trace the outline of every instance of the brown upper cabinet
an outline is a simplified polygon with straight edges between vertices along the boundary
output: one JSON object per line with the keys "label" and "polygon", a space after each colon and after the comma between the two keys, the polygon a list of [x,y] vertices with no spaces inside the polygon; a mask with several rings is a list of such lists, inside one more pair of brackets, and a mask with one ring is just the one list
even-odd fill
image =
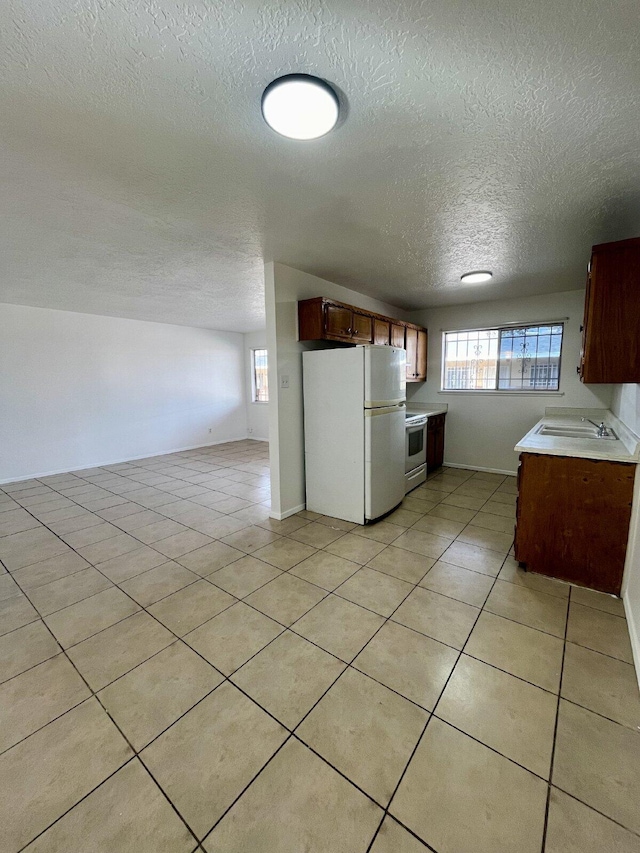
{"label": "brown upper cabinet", "polygon": [[582,381],[586,383],[640,383],[640,237],[621,241],[593,246],[586,290],[581,359],[578,370]]}
{"label": "brown upper cabinet", "polygon": [[418,330],[417,345],[416,368],[415,381],[426,381],[427,359],[427,350],[428,336],[426,330]]}
{"label": "brown upper cabinet", "polygon": [[415,381],[417,369],[418,329],[407,328],[405,337],[406,361],[407,381]]}
{"label": "brown upper cabinet", "polygon": [[405,348],[407,353],[406,377],[408,382],[426,381],[427,355],[427,331],[419,328],[407,328]]}
{"label": "brown upper cabinet", "polygon": [[373,332],[373,343],[377,345],[390,345],[391,324],[390,321],[375,318],[373,321],[374,334]]}
{"label": "brown upper cabinet", "polygon": [[372,318],[354,311],[348,307],[328,303],[325,307],[324,322],[325,339],[340,340],[348,342],[372,343]]}
{"label": "brown upper cabinet", "polygon": [[391,346],[401,348],[405,348],[405,327],[396,323],[391,323]]}
{"label": "brown upper cabinet", "polygon": [[319,297],[298,302],[299,341],[324,340],[356,344],[371,343],[379,345],[389,345],[406,349],[407,353],[407,381],[417,382],[426,380],[427,358],[427,331],[417,325],[363,310],[354,306]]}

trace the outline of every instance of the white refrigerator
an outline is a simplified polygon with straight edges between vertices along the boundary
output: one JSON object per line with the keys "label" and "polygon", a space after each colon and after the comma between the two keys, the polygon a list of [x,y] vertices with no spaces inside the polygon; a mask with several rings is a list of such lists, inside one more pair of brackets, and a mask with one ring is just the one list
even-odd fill
{"label": "white refrigerator", "polygon": [[347,348],[303,352],[304,423],[305,441],[306,505],[308,510],[361,524],[374,520],[389,512],[401,502],[405,493],[405,434],[406,354],[404,349],[385,346],[359,346]]}

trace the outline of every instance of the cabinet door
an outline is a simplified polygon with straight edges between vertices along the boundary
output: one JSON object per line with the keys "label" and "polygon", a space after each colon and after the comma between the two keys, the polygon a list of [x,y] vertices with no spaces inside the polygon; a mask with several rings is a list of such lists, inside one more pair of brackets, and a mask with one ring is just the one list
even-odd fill
{"label": "cabinet door", "polygon": [[426,456],[427,472],[429,473],[437,467],[436,461],[437,457],[437,439],[436,430],[427,428],[427,443]]}
{"label": "cabinet door", "polygon": [[635,470],[635,464],[524,453],[520,456],[516,543],[516,560],[527,565],[529,570],[619,596],[627,546]]}
{"label": "cabinet door", "polygon": [[405,327],[401,325],[391,324],[391,346],[403,349],[405,348]]}
{"label": "cabinet door", "polygon": [[339,306],[331,305],[325,305],[325,335],[340,338],[351,341],[352,337],[352,324],[353,312],[348,309]]}
{"label": "cabinet door", "polygon": [[577,370],[581,380],[584,381],[584,371],[585,351],[587,336],[587,329],[588,325],[591,283],[591,264],[589,264],[589,270],[587,276],[585,291],[584,316],[583,323],[580,328],[581,334],[581,345],[579,363]]}
{"label": "cabinet door", "polygon": [[427,373],[427,332],[421,330],[417,332],[417,345],[416,368],[416,379],[419,381],[426,381]]}
{"label": "cabinet door", "polygon": [[640,278],[640,237],[629,240],[595,246],[593,250],[590,277],[586,303],[583,344],[584,352],[581,364],[581,379],[587,383],[640,383],[640,300],[637,295]]}
{"label": "cabinet door", "polygon": [[300,341],[313,340],[322,340],[324,336],[324,307],[321,299],[313,299],[298,302],[298,338]]}
{"label": "cabinet door", "polygon": [[444,436],[445,414],[429,417],[427,424],[427,468],[428,472],[436,469],[442,466],[444,457]]}
{"label": "cabinet door", "polygon": [[444,442],[445,438],[444,421],[442,421],[440,426],[436,433],[435,463],[435,467],[438,468],[443,465],[444,457]]}
{"label": "cabinet door", "polygon": [[376,318],[373,321],[374,332],[373,333],[373,343],[377,345],[389,345],[390,339],[390,323]]}
{"label": "cabinet door", "polygon": [[418,348],[418,329],[409,329],[407,326],[405,341],[405,348],[407,352],[407,382],[415,382],[418,374],[417,370]]}
{"label": "cabinet door", "polygon": [[372,328],[373,325],[371,317],[353,312],[352,319],[352,340],[361,343],[371,343],[373,339]]}

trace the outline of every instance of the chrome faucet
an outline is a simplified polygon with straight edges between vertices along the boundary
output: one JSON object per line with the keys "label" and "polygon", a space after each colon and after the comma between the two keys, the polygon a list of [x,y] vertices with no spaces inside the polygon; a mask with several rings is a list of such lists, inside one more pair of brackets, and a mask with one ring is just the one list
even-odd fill
{"label": "chrome faucet", "polygon": [[599,424],[596,423],[590,419],[583,417],[582,416],[581,421],[583,422],[587,421],[593,424],[597,429],[597,434],[599,438],[609,437],[610,433],[603,421]]}

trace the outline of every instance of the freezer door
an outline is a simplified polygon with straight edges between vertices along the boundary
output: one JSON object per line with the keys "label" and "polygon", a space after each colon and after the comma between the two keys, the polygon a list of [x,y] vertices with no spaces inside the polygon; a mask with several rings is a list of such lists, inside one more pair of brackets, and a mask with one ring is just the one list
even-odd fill
{"label": "freezer door", "polygon": [[404,349],[385,346],[365,346],[364,350],[365,408],[371,408],[395,405],[406,400],[406,353]]}
{"label": "freezer door", "polygon": [[405,433],[405,405],[365,410],[365,519],[372,520],[379,517],[390,511],[403,500],[405,493],[404,453]]}

